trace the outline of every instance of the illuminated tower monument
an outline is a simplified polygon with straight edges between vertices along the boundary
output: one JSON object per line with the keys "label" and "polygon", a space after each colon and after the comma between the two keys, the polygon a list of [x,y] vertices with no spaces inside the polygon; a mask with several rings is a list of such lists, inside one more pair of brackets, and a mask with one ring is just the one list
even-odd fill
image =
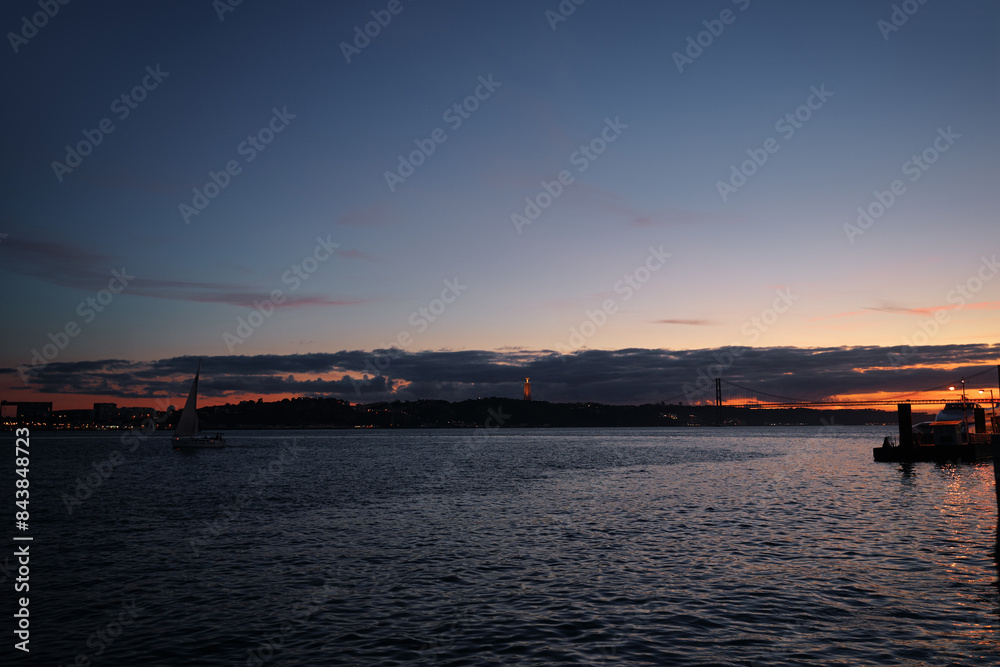
{"label": "illuminated tower monument", "polygon": [[526,377],[524,387],[524,401],[531,401],[531,393],[530,378]]}

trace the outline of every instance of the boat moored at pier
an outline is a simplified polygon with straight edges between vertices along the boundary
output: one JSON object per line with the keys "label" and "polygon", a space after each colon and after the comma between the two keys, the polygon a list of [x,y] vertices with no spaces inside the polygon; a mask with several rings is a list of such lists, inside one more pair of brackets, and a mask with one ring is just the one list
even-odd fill
{"label": "boat moored at pier", "polygon": [[997,415],[987,415],[984,406],[965,400],[964,396],[961,402],[946,403],[934,421],[924,422],[911,426],[911,405],[907,403],[897,405],[899,430],[898,439],[887,435],[881,446],[872,448],[874,460],[878,462],[915,462],[922,461],[945,462],[973,462],[993,458],[994,446],[1000,445],[1000,432],[997,427]]}

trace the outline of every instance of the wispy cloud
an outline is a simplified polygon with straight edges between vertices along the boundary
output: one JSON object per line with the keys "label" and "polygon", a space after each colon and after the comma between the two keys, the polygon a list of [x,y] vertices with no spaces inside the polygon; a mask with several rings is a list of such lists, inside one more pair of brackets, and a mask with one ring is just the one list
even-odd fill
{"label": "wispy cloud", "polygon": [[375,257],[367,253],[356,250],[339,250],[334,252],[338,256],[350,259],[360,259],[368,261],[375,261]]}
{"label": "wispy cloud", "polygon": [[740,221],[734,216],[692,210],[671,208],[658,212],[639,215],[631,220],[632,226],[645,227],[659,225],[664,226],[687,225],[731,224]]}
{"label": "wispy cloud", "polygon": [[715,325],[716,323],[703,319],[661,319],[651,321],[652,323],[657,324],[680,325],[703,326],[708,326]]}
{"label": "wispy cloud", "polygon": [[108,267],[113,266],[117,260],[113,257],[82,246],[27,238],[22,235],[15,234],[4,240],[5,250],[4,260],[5,268],[21,274],[41,279],[60,286],[88,289],[98,289],[108,282],[107,273]]}
{"label": "wispy cloud", "polygon": [[[140,267],[80,245],[35,240],[15,235],[5,239],[5,268],[16,273],[29,276],[57,286],[90,291],[106,288],[113,269],[129,276],[127,285],[128,295],[171,300],[249,306],[256,300],[268,299],[273,288],[251,284],[191,281],[142,277]],[[335,307],[357,305],[371,300],[310,294],[288,293],[282,303],[274,305],[279,308],[290,308],[306,306]],[[340,257],[355,259],[371,259],[364,253],[351,250],[336,251]]]}
{"label": "wispy cloud", "polygon": [[347,226],[386,226],[399,221],[390,211],[387,206],[380,204],[375,204],[365,208],[351,210],[344,213],[335,221],[335,224]]}
{"label": "wispy cloud", "polygon": [[908,315],[918,315],[925,316],[939,310],[948,310],[955,307],[951,305],[944,307],[935,308],[927,307],[920,308],[906,307],[886,304],[880,306],[866,307],[865,310],[878,312]]}
{"label": "wispy cloud", "polygon": [[580,182],[571,187],[585,202],[589,208],[605,211],[632,226],[640,227],[661,226],[721,224],[731,224],[739,221],[739,218],[731,215],[671,207],[662,209],[647,210],[637,207],[620,194],[592,184]]}
{"label": "wispy cloud", "polygon": [[807,321],[822,321],[832,319],[851,317],[870,314],[871,310],[861,310],[857,311],[851,311],[822,316],[812,317]]}
{"label": "wispy cloud", "polygon": [[949,303],[944,305],[921,307],[909,307],[888,303],[884,303],[878,306],[869,306],[862,309],[809,318],[809,322],[815,322],[841,318],[869,316],[875,313],[882,313],[906,316],[932,317],[936,312],[958,310],[970,311],[981,310],[1000,310],[1000,301],[987,301],[989,302],[956,304]]}
{"label": "wispy cloud", "polygon": [[951,304],[929,307],[912,308],[891,306],[875,307],[867,309],[876,311],[912,315],[927,316],[939,311],[958,310],[995,310],[1000,309],[1000,301],[993,301],[991,302]]}

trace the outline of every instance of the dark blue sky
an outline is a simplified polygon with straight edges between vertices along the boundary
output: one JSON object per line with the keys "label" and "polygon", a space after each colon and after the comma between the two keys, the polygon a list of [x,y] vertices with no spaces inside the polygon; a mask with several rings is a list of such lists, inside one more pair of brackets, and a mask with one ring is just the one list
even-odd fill
{"label": "dark blue sky", "polygon": [[[996,251],[1000,6],[986,1],[903,3],[916,11],[891,32],[892,2],[585,2],[552,28],[559,2],[399,2],[336,2],[244,2],[220,17],[212,1],[68,3],[19,40],[40,5],[17,0],[0,9],[4,87],[0,226],[0,272],[7,287],[0,368],[25,365],[73,323],[64,348],[44,360],[55,364],[114,358],[144,362],[177,356],[292,355],[399,346],[407,351],[697,349],[734,345],[799,347],[995,343],[1000,289],[989,260]],[[343,48],[374,12],[391,19],[347,62]],[[90,142],[85,132],[101,141],[68,172],[66,147]],[[345,366],[303,378],[362,375]],[[400,387],[415,380],[386,372]],[[138,86],[139,103],[120,99]]]}

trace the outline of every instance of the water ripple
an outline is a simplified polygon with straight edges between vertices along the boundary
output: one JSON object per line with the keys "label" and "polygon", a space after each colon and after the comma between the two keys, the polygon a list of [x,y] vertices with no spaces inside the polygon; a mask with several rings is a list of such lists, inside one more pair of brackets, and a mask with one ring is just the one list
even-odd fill
{"label": "water ripple", "polygon": [[[96,665],[476,665],[481,664],[904,665],[995,664],[1000,646],[1000,596],[997,589],[996,518],[991,466],[890,465],[872,463],[870,449],[883,430],[856,428],[825,435],[812,428],[737,429],[498,430],[474,439],[466,431],[235,433],[230,449],[175,456],[163,438],[152,438],[68,513],[63,494],[73,494],[79,477],[121,443],[96,435],[36,434],[32,494],[36,541],[32,546],[33,657],[41,664],[71,664],[82,654]],[[134,621],[115,626],[124,603],[139,608]]]}

